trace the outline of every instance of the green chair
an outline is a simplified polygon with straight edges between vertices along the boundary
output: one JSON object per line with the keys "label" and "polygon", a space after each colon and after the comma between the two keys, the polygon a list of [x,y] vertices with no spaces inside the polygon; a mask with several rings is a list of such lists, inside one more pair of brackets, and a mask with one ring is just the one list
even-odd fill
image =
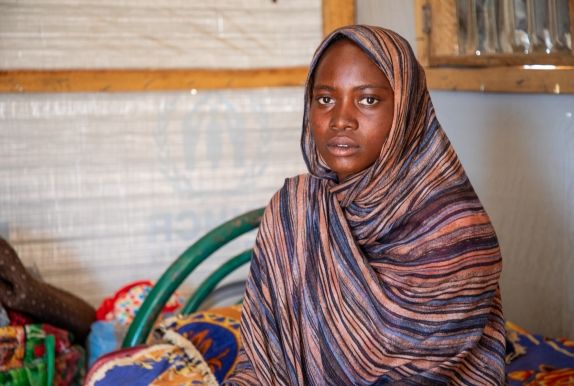
{"label": "green chair", "polygon": [[[174,292],[195,268],[220,248],[232,240],[249,231],[258,227],[263,213],[264,208],[259,208],[236,217],[213,229],[183,252],[159,279],[143,303],[130,326],[122,345],[124,349],[144,343],[162,309]],[[249,262],[251,258],[252,249],[248,249],[230,259],[204,280],[183,307],[180,313],[186,315],[196,311],[202,303],[224,278],[241,266]]]}

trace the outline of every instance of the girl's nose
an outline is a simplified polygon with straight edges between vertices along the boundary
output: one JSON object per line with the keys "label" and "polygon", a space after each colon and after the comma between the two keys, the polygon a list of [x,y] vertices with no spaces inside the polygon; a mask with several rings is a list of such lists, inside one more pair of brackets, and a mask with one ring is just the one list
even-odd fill
{"label": "girl's nose", "polygon": [[335,130],[354,130],[358,127],[358,123],[354,113],[354,106],[352,106],[352,103],[344,102],[345,103],[336,104],[332,110],[331,122],[330,127]]}

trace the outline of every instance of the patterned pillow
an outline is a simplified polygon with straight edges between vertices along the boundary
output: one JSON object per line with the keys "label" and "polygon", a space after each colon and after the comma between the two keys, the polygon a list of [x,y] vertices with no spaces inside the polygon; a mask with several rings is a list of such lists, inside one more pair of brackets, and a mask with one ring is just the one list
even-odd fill
{"label": "patterned pillow", "polygon": [[229,307],[216,308],[191,314],[187,316],[180,315],[168,318],[155,331],[156,338],[164,340],[174,341],[176,335],[192,343],[203,356],[218,382],[222,382],[235,368],[240,347],[240,324],[241,306],[233,306]]}
{"label": "patterned pillow", "polygon": [[140,385],[160,385],[164,386],[188,384],[210,386],[219,384],[234,370],[240,346],[240,330],[239,326],[241,306],[235,306],[202,311],[186,316],[174,316],[163,321],[154,331],[155,341],[146,346],[121,350],[104,356],[97,360],[90,370],[86,379],[85,386]]}

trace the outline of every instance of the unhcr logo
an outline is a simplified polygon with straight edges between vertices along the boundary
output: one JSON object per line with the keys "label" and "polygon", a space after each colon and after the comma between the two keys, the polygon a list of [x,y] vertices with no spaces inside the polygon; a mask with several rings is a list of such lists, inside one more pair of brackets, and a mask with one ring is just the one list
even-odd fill
{"label": "unhcr logo", "polygon": [[271,135],[267,124],[268,116],[263,109],[262,97],[251,92],[225,91],[195,91],[185,95],[179,95],[167,100],[160,110],[154,136],[162,172],[176,192],[183,194],[211,194],[216,191],[237,191],[248,187],[253,184],[255,178],[263,174],[270,160],[269,142]]}

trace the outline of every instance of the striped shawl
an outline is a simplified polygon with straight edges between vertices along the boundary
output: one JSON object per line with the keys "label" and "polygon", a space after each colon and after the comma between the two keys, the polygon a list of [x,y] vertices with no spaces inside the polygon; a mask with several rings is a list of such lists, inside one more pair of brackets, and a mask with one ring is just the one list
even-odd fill
{"label": "striped shawl", "polygon": [[[353,26],[340,29],[328,36],[318,49],[312,62],[306,90],[302,143],[303,154],[310,173],[288,179],[266,208],[259,231],[247,286],[241,325],[244,347],[235,374],[225,383],[229,385],[352,385],[392,384],[407,385],[500,385],[504,383],[504,327],[498,283],[501,270],[501,255],[494,230],[455,153],[437,120],[426,85],[423,71],[407,42],[391,30],[367,26]],[[308,120],[313,71],[321,55],[332,41],[342,37],[350,39],[360,46],[387,76],[395,94],[395,113],[391,131],[378,160],[370,167],[339,184],[334,173],[328,169],[317,153]]]}

